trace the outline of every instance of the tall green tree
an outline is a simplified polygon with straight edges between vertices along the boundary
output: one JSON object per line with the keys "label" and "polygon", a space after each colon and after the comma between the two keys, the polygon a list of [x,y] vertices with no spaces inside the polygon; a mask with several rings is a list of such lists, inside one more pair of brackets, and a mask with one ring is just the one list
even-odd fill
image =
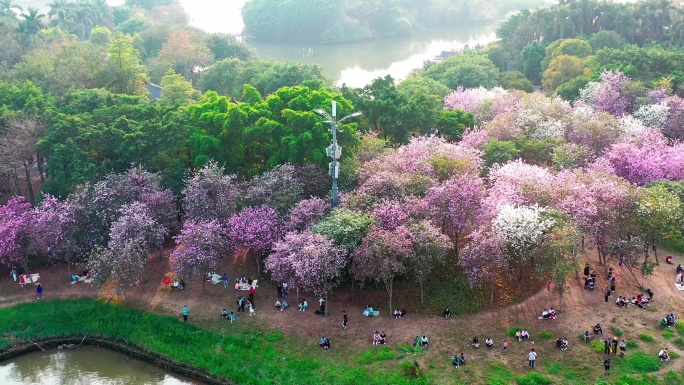
{"label": "tall green tree", "polygon": [[106,67],[107,81],[107,89],[119,94],[141,94],[145,83],[145,68],[141,63],[139,51],[134,46],[134,40],[132,36],[122,34],[118,32],[114,34],[112,42],[109,48],[108,62]]}

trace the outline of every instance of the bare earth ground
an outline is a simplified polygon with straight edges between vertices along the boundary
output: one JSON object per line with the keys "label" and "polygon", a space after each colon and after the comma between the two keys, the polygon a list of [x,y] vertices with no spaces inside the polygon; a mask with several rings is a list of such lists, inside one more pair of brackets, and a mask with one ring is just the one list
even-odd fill
{"label": "bare earth ground", "polygon": [[[396,320],[387,316],[386,293],[382,290],[339,290],[329,298],[330,316],[325,318],[313,313],[319,303],[313,296],[300,293],[310,304],[309,311],[303,313],[291,308],[283,312],[275,311],[276,287],[265,279],[260,280],[255,299],[256,316],[251,318],[239,313],[237,323],[231,325],[219,318],[220,309],[237,310],[235,302],[238,294],[248,296],[246,292],[207,283],[204,295],[199,277],[187,281],[188,287],[184,292],[172,292],[162,289],[161,278],[170,270],[168,259],[157,254],[149,258],[145,279],[128,293],[125,302],[131,306],[149,311],[180,317],[182,306],[187,305],[190,310],[190,322],[227,333],[233,328],[283,332],[297,354],[312,357],[331,363],[341,362],[356,365],[355,357],[363,350],[371,348],[371,336],[376,330],[387,332],[390,347],[410,344],[414,336],[424,334],[430,337],[430,348],[420,359],[421,367],[429,373],[434,383],[455,383],[457,379],[472,383],[487,383],[487,371],[493,363],[501,363],[515,374],[527,372],[527,352],[533,347],[538,353],[538,370],[562,383],[593,383],[602,376],[603,355],[593,352],[579,340],[579,334],[600,322],[606,336],[612,336],[611,327],[623,329],[626,341],[635,340],[643,332],[656,338],[656,343],[637,342],[643,351],[655,355],[664,345],[680,355],[684,353],[663,339],[658,323],[665,313],[674,313],[684,320],[684,314],[678,312],[684,292],[678,292],[674,286],[676,265],[684,262],[684,256],[673,254],[675,265],[665,265],[663,252],[660,266],[656,267],[655,274],[645,278],[644,287],[654,290],[656,313],[632,307],[620,309],[613,303],[617,295],[634,296],[639,292],[637,284],[626,269],[612,266],[617,274],[617,290],[606,305],[602,300],[607,285],[603,277],[603,267],[596,267],[599,276],[595,292],[583,291],[581,281],[571,279],[562,310],[555,321],[537,321],[543,307],[558,307],[558,296],[554,289],[549,293],[544,288],[518,304],[489,310],[475,315],[452,316],[448,321],[439,315],[423,315],[409,306],[408,317]],[[66,267],[45,266],[34,271],[40,273],[47,300],[99,296],[93,287],[80,283],[70,285]],[[0,308],[36,300],[31,286],[21,288],[7,275],[0,278]],[[237,276],[255,276],[254,260],[242,255],[224,260],[217,274],[227,272],[232,283]],[[505,336],[505,330],[514,326],[529,328],[531,341],[519,342]],[[474,335],[482,341],[489,336],[495,340],[494,348],[472,349],[469,344]],[[451,369],[450,356],[464,351],[469,361],[460,369]],[[381,317],[364,318],[360,313],[366,303],[381,307]],[[318,337],[325,335],[331,340],[333,348],[323,355],[317,345]],[[571,348],[563,353],[555,348],[555,338],[567,337]],[[660,371],[683,370],[684,359],[674,359]],[[345,331],[341,326],[342,310],[347,310],[350,323]],[[402,291],[415,291],[415,287],[406,287],[395,290],[395,298],[402,299]],[[374,367],[397,368],[396,360],[374,365]],[[554,337],[547,340],[538,339],[542,331],[549,331]],[[508,352],[502,352],[502,343],[506,337],[509,342]],[[291,292],[289,299],[290,304],[296,304],[296,293]],[[105,293],[100,298],[112,298]],[[557,373],[560,365],[563,374]]]}

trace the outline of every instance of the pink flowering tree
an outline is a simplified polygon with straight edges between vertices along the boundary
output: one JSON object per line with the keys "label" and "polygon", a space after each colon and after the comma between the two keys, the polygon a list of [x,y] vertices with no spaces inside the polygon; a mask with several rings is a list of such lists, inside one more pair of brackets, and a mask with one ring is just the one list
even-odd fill
{"label": "pink flowering tree", "polygon": [[488,224],[480,227],[474,231],[469,236],[469,242],[466,243],[459,255],[458,265],[465,270],[471,287],[480,287],[489,284],[490,288],[490,304],[493,304],[496,284],[497,273],[502,271],[505,265],[504,258],[504,248],[503,243],[498,237],[496,233],[492,231],[491,226]]}
{"label": "pink flowering tree", "polygon": [[383,201],[374,209],[372,214],[375,219],[378,226],[386,230],[393,230],[400,226],[405,225],[411,215],[411,211],[410,207],[407,207],[396,201]]}
{"label": "pink flowering tree", "polygon": [[246,196],[249,201],[254,205],[266,205],[271,207],[284,214],[290,211],[302,198],[304,190],[304,185],[297,176],[298,173],[296,167],[290,164],[285,164],[274,167],[273,169],[255,177],[250,181]]}
{"label": "pink flowering tree", "polygon": [[178,213],[176,199],[171,190],[167,189],[163,189],[142,195],[140,202],[141,203],[146,206],[150,214],[155,221],[169,230],[174,230],[178,228]]}
{"label": "pink flowering tree", "polygon": [[63,262],[67,264],[69,277],[71,275],[71,264],[82,261],[82,255],[78,252],[76,239],[78,232],[76,220],[76,208],[72,201],[68,198],[62,201],[46,193],[43,199],[34,209],[32,213],[33,217],[34,233],[35,241],[39,249],[48,251],[48,257],[55,263]]}
{"label": "pink flowering tree", "polygon": [[313,198],[302,200],[294,207],[290,213],[286,226],[288,231],[295,232],[301,232],[310,229],[324,217],[331,208],[331,204],[318,197],[313,197]]}
{"label": "pink flowering tree", "polygon": [[413,253],[408,262],[409,267],[413,275],[419,281],[420,290],[421,304],[424,304],[424,291],[423,289],[425,280],[432,272],[436,268],[444,264],[446,257],[453,245],[449,237],[443,234],[438,227],[434,226],[430,221],[424,220],[409,225],[409,229],[413,236]]}
{"label": "pink flowering tree", "polygon": [[15,197],[9,201],[6,205],[0,207],[0,263],[10,267],[18,265],[28,274],[30,273],[29,266],[30,257],[34,254],[33,234],[31,206],[23,197]]}
{"label": "pink flowering tree", "polygon": [[[230,244],[226,231],[218,220],[202,221],[195,221],[189,220],[184,223],[180,234],[173,238],[177,246],[169,256],[172,268],[175,274],[180,277],[186,277],[202,275],[207,272],[214,271],[217,267],[219,259],[223,258],[231,251]],[[203,292],[204,290],[205,280],[202,278]]]}
{"label": "pink flowering tree", "polygon": [[328,294],[337,286],[347,262],[346,251],[343,247],[337,246],[330,240],[321,235],[312,233],[308,230],[300,233],[288,233],[282,241],[276,242],[271,253],[266,261],[266,270],[272,275],[273,279],[279,282],[287,282],[298,291],[301,290],[313,293],[326,299],[326,313],[329,312]]}
{"label": "pink flowering tree", "polygon": [[281,239],[282,233],[282,226],[280,216],[276,210],[269,206],[264,205],[256,207],[247,207],[243,209],[228,221],[227,232],[229,239],[234,250],[251,250],[255,255],[258,272],[260,274],[262,257],[269,252],[274,243]]}
{"label": "pink flowering tree", "polygon": [[413,234],[405,226],[400,226],[393,230],[387,230],[377,227],[373,227],[361,244],[352,254],[352,276],[359,281],[373,280],[384,285],[389,296],[389,314],[392,314],[393,284],[395,277],[403,275],[407,272],[409,260],[414,256],[413,245]]}
{"label": "pink flowering tree", "polygon": [[589,82],[580,92],[580,99],[584,102],[594,107],[598,110],[607,112],[615,116],[623,116],[628,114],[632,105],[632,101],[626,96],[622,90],[623,86],[631,79],[619,71],[606,70],[601,73],[601,82]]}
{"label": "pink flowering tree", "polygon": [[163,226],[155,221],[149,209],[143,203],[135,202],[120,208],[121,214],[111,227],[108,248],[96,248],[90,255],[88,266],[92,273],[93,283],[96,287],[101,288],[109,281],[113,283],[117,293],[125,296],[128,288],[137,284],[143,277],[148,255],[152,250],[161,248],[167,232]]}
{"label": "pink flowering tree", "polygon": [[185,219],[194,221],[209,221],[213,220],[226,221],[236,212],[239,199],[241,195],[241,189],[238,183],[237,178],[233,175],[224,175],[224,169],[213,162],[210,162],[201,169],[196,171],[193,176],[186,181],[186,185],[182,192],[183,196],[183,202],[185,209]]}
{"label": "pink flowering tree", "polygon": [[664,133],[669,139],[674,140],[684,141],[684,98],[677,96],[673,96],[666,99],[665,102],[667,105],[669,114],[666,122],[663,128]]}
{"label": "pink flowering tree", "polygon": [[477,176],[464,175],[456,177],[428,190],[425,196],[421,201],[421,206],[427,213],[429,218],[453,241],[455,250],[458,255],[463,238],[473,229],[482,201],[485,192],[483,181]]}

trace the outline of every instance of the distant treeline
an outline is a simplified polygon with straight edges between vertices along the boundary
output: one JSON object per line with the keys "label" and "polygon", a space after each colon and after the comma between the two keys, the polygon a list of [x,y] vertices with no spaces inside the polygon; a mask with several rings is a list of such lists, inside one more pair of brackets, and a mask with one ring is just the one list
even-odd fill
{"label": "distant treeline", "polygon": [[246,34],[264,39],[279,40],[313,41],[333,44],[382,37],[410,35],[418,28],[451,27],[457,26],[470,22],[479,22],[499,19],[512,10],[541,5],[541,0],[509,0],[505,1],[487,0],[342,0],[338,1],[316,0],[250,0],[243,9]]}

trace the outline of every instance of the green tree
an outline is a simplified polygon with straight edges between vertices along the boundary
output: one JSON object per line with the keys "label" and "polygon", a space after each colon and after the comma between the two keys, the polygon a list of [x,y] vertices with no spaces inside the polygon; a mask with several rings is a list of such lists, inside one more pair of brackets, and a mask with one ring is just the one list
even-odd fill
{"label": "green tree", "polygon": [[644,193],[637,202],[636,221],[640,226],[644,241],[650,243],[657,263],[658,262],[657,246],[664,242],[675,245],[681,245],[684,241],[684,205],[678,196],[669,191],[664,185],[656,185],[646,188]]}
{"label": "green tree", "polygon": [[197,101],[199,94],[197,90],[193,89],[191,82],[186,80],[182,75],[176,74],[173,69],[169,69],[165,76],[161,80],[161,88],[162,86],[161,99],[162,103],[174,105],[180,105],[182,106]]}
{"label": "green tree", "polygon": [[461,141],[462,135],[466,128],[473,128],[476,124],[474,115],[470,112],[466,113],[458,109],[454,110],[449,110],[443,109],[437,122],[437,126],[442,137],[454,141]]}
{"label": "green tree", "polygon": [[460,87],[469,88],[475,88],[481,86],[488,88],[494,88],[498,83],[499,71],[492,61],[484,53],[478,52],[468,52],[448,58],[440,63],[431,66],[421,75],[437,81],[452,89]]}
{"label": "green tree", "polygon": [[580,90],[586,86],[591,80],[588,76],[578,76],[564,83],[555,89],[555,94],[563,99],[571,102],[575,100],[579,97]]}
{"label": "green tree", "polygon": [[544,46],[538,42],[534,41],[525,46],[521,53],[518,65],[521,70],[527,78],[531,80],[535,84],[540,84],[541,80],[541,75],[542,69],[541,65],[542,61],[546,55],[546,50]]}
{"label": "green tree", "polygon": [[483,158],[487,167],[490,167],[495,164],[500,164],[502,165],[516,158],[520,155],[520,151],[516,147],[515,143],[508,141],[501,141],[497,139],[490,139],[482,148],[484,154]]}
{"label": "green tree", "polygon": [[603,30],[598,32],[591,35],[588,41],[592,48],[594,52],[604,48],[610,48],[617,49],[621,48],[624,44],[624,40],[619,34],[614,31]]}
{"label": "green tree", "polygon": [[532,83],[529,79],[528,80],[522,72],[516,71],[509,71],[507,72],[503,72],[500,77],[500,84],[502,88],[507,89],[514,89],[521,90],[527,92],[531,92],[535,89]]}
{"label": "green tree", "polygon": [[542,83],[545,88],[550,91],[554,91],[562,84],[574,78],[585,74],[585,69],[582,60],[576,57],[565,55],[561,55],[554,58],[551,62],[548,68],[543,74]]}
{"label": "green tree", "polygon": [[108,62],[106,68],[107,82],[106,87],[114,93],[123,94],[129,94],[133,95],[142,93],[143,87],[145,83],[145,67],[140,64],[140,55],[138,50],[134,46],[133,37],[116,32],[113,37],[113,40],[109,48]]}
{"label": "green tree", "polygon": [[41,13],[37,8],[29,7],[25,13],[19,15],[20,20],[17,29],[17,33],[21,36],[22,44],[25,49],[36,42],[36,37],[39,31],[46,28],[46,26],[42,20],[47,16]]}
{"label": "green tree", "polygon": [[258,58],[255,50],[248,45],[240,41],[235,36],[228,34],[216,33],[209,36],[206,44],[213,54],[215,60],[220,60],[232,58],[238,59],[244,61],[256,59]]}

